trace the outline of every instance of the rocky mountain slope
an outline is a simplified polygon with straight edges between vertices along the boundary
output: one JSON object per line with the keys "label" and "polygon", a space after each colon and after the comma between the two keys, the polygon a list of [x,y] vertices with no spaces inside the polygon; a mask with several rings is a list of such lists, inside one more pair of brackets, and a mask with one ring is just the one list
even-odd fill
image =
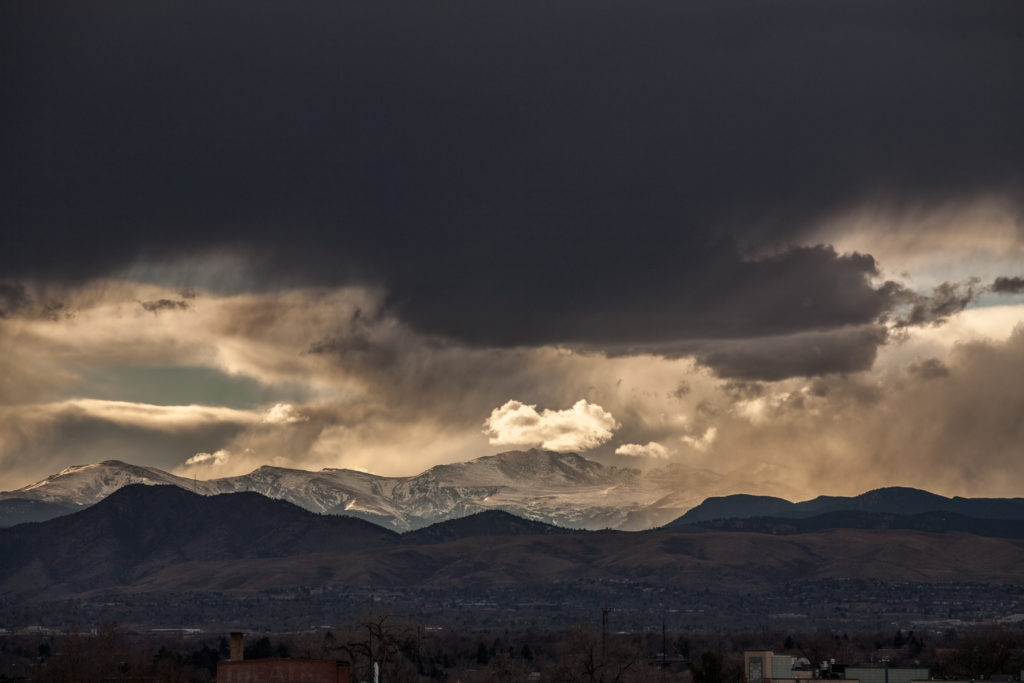
{"label": "rocky mountain slope", "polygon": [[558,530],[491,511],[402,536],[355,518],[313,514],[296,506],[247,493],[203,497],[171,486],[128,486],[87,510],[48,521],[0,530],[0,594],[11,603],[106,592],[189,591],[258,591],[331,585],[383,587],[419,587],[456,591],[468,586],[543,586],[562,581],[641,582],[655,586],[755,591],[772,589],[782,582],[831,579],[902,581],[973,581],[991,583],[1017,583],[1024,563],[1024,540],[975,536],[970,534],[864,529],[847,529],[791,535],[663,529],[639,533]]}
{"label": "rocky mountain slope", "polygon": [[20,525],[0,532],[0,581],[14,592],[30,592],[38,590],[81,591],[134,583],[166,567],[303,555],[327,552],[340,553],[369,550],[398,542],[396,533],[352,517],[316,515],[284,501],[274,500],[251,492],[203,497],[170,485],[148,486],[136,484],[121,488],[102,501],[82,511],[40,523]]}
{"label": "rocky mountain slope", "polygon": [[869,512],[858,510],[839,510],[809,517],[759,517],[716,519],[699,522],[695,526],[707,530],[788,535],[815,533],[838,529],[909,530],[937,533],[960,532],[980,536],[1003,538],[1024,538],[1024,519],[1006,519],[978,518],[950,512],[935,511],[912,514]]}
{"label": "rocky mountain slope", "polygon": [[715,520],[761,518],[784,518],[800,519],[840,512],[857,512],[879,514],[912,515],[937,512],[944,512],[971,518],[1003,520],[1024,520],[1024,498],[1004,499],[945,497],[922,490],[904,487],[888,487],[870,491],[854,497],[820,496],[811,500],[795,503],[777,497],[740,495],[709,498],[673,522],[669,526],[693,524]]}

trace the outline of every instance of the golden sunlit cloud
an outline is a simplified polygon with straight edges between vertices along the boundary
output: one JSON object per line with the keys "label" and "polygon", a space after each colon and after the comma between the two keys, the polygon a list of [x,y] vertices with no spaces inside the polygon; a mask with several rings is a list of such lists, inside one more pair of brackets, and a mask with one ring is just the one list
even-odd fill
{"label": "golden sunlit cloud", "polygon": [[560,410],[545,409],[538,412],[535,405],[527,405],[513,399],[493,410],[484,423],[484,432],[489,436],[489,443],[500,446],[517,445],[535,445],[548,450],[565,452],[590,450],[601,445],[610,439],[614,430],[620,426],[611,414],[600,406],[580,398],[570,409]]}
{"label": "golden sunlit cloud", "polygon": [[624,444],[616,448],[615,454],[636,457],[659,458],[669,458],[669,451],[662,445],[656,442],[649,442],[645,445],[637,444]]}
{"label": "golden sunlit cloud", "polygon": [[997,196],[966,202],[953,202],[940,206],[897,207],[868,204],[855,210],[842,213],[825,222],[812,234],[811,241],[831,243],[839,251],[869,253],[877,260],[886,278],[904,279],[921,287],[931,287],[945,282],[966,280],[974,276],[989,280],[1002,275],[1020,273],[1024,264],[1024,241],[1022,237],[1021,208]]}
{"label": "golden sunlit cloud", "polygon": [[706,429],[699,437],[695,437],[688,435],[681,436],[681,440],[690,447],[703,452],[709,450],[716,439],[718,431],[716,427],[712,426]]}
{"label": "golden sunlit cloud", "polygon": [[213,453],[200,452],[186,460],[185,466],[202,465],[213,465],[217,466],[221,465],[230,457],[230,453],[223,448]]}
{"label": "golden sunlit cloud", "polygon": [[228,423],[241,425],[258,423],[262,417],[257,413],[221,407],[196,405],[170,406],[143,404],[127,402],[79,398],[58,402],[25,406],[26,414],[53,419],[72,418],[98,420],[118,425],[163,432],[173,432],[199,428],[206,425]]}
{"label": "golden sunlit cloud", "polygon": [[264,413],[261,419],[263,422],[273,424],[292,424],[309,421],[309,416],[299,414],[295,406],[283,403],[277,403]]}

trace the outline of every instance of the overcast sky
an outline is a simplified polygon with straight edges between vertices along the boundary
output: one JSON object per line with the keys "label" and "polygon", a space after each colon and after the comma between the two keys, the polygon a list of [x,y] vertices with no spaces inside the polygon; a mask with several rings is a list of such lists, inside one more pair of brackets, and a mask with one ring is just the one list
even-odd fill
{"label": "overcast sky", "polygon": [[405,476],[434,465],[527,446],[577,452],[610,464],[756,472],[748,491],[851,494],[883,485],[911,485],[951,495],[1019,496],[1024,478],[1024,7],[1018,0],[614,2],[251,2],[11,0],[0,5],[0,487],[18,488],[67,466],[114,458],[202,477],[240,474],[264,464],[306,468],[345,467]]}

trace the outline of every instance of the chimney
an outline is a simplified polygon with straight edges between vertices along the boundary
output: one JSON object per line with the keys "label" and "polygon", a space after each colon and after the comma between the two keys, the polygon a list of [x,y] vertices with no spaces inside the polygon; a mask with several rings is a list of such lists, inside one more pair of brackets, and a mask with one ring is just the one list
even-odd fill
{"label": "chimney", "polygon": [[230,657],[229,661],[241,661],[244,659],[243,636],[243,632],[230,632]]}

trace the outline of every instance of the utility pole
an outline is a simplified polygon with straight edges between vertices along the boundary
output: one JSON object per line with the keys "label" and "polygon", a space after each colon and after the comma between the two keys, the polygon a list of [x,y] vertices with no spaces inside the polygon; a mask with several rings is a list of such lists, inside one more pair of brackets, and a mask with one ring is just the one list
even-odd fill
{"label": "utility pole", "polygon": [[601,610],[602,616],[602,629],[601,652],[601,666],[603,667],[606,662],[606,645],[608,621],[608,615],[611,610],[608,606],[602,606]]}
{"label": "utility pole", "polygon": [[663,614],[662,619],[662,657],[661,676],[662,680],[665,680],[667,667],[667,650],[666,629],[665,618]]}

